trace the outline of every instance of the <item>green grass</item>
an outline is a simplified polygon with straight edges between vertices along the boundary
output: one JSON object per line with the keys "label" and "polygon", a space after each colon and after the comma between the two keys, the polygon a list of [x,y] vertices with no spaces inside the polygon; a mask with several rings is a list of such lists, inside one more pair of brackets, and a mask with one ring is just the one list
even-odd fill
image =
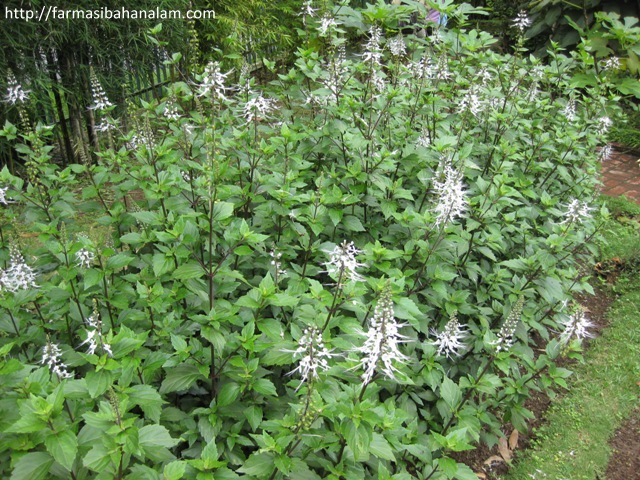
{"label": "green grass", "polygon": [[605,234],[607,242],[602,248],[602,261],[616,257],[624,259],[624,268],[614,290],[619,296],[614,302],[608,315],[611,325],[603,331],[601,336],[593,341],[585,353],[585,361],[574,368],[575,374],[567,394],[556,399],[546,415],[546,422],[537,432],[531,448],[525,452],[504,480],[554,479],[581,480],[603,479],[611,452],[608,442],[622,422],[640,403],[640,304],[640,254],[635,246],[640,245],[640,226],[631,217],[620,217],[617,221],[608,222]]}

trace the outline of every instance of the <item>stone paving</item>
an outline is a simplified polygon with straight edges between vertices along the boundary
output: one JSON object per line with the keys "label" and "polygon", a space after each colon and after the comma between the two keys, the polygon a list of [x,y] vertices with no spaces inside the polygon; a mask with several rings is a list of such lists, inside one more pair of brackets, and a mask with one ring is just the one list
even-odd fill
{"label": "stone paving", "polygon": [[630,199],[640,203],[640,165],[638,162],[640,159],[640,152],[626,152],[621,149],[614,149],[608,160],[603,161],[602,166],[602,180],[603,186],[601,192],[606,195],[615,196],[624,195]]}

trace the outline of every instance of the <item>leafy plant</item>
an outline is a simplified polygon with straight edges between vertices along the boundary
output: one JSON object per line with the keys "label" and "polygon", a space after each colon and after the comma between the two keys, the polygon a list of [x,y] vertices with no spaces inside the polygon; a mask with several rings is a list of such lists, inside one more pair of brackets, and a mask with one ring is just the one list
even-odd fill
{"label": "leafy plant", "polygon": [[[577,91],[570,82],[581,61],[554,51],[547,67],[525,53],[522,38],[515,56],[492,51],[495,39],[483,31],[437,28],[428,41],[397,36],[395,27],[406,11],[380,2],[361,12],[340,5],[323,17],[307,21],[307,43],[299,48],[295,65],[261,90],[244,74],[233,88],[220,64],[211,63],[195,85],[174,83],[162,101],[144,104],[129,132],[116,130],[105,107],[97,161],[60,167],[51,160],[51,128],[22,132],[9,123],[0,133],[22,153],[30,175],[23,180],[2,171],[5,210],[31,229],[38,242],[28,250],[20,246],[13,223],[2,224],[5,265],[0,280],[1,379],[0,472],[13,478],[281,478],[475,478],[470,469],[450,456],[480,441],[497,444],[507,421],[522,431],[531,413],[523,406],[530,390],[564,385],[569,372],[552,364],[559,355],[576,355],[589,320],[567,304],[573,292],[592,291],[578,265],[591,257],[598,228],[591,215],[597,168],[596,152],[616,110],[599,86]],[[367,37],[361,54],[347,56],[343,48],[350,28]],[[470,5],[443,7],[455,24],[464,25]]]}

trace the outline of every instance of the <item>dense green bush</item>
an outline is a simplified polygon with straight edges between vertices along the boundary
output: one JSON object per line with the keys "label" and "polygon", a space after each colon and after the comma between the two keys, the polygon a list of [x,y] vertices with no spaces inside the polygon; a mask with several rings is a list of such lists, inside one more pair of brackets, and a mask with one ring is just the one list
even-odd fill
{"label": "dense green bush", "polygon": [[[380,28],[396,9],[380,3],[360,12],[341,6],[330,16],[308,20],[308,43],[299,49],[295,66],[262,89],[244,76],[232,87],[218,65],[211,63],[197,85],[173,84],[163,103],[146,105],[133,132],[119,132],[106,109],[95,108],[103,131],[96,161],[60,168],[51,161],[50,128],[21,132],[9,123],[1,132],[23,154],[29,175],[23,180],[2,171],[2,261],[0,304],[0,473],[15,480],[50,478],[210,479],[475,478],[469,468],[450,457],[480,441],[495,445],[507,421],[522,431],[532,414],[523,406],[530,390],[562,385],[569,372],[553,364],[555,357],[575,352],[589,322],[571,303],[572,292],[591,291],[578,263],[589,260],[597,228],[591,215],[598,160],[596,151],[615,112],[599,86],[578,91],[569,85],[581,62],[553,51],[548,66],[527,55],[521,39],[516,56],[493,52],[494,38],[480,31],[438,29],[427,39],[388,37]],[[349,28],[367,32],[362,54],[346,57],[342,47]],[[462,25],[468,6],[447,6],[447,14]],[[195,100],[195,112],[181,109]]]}

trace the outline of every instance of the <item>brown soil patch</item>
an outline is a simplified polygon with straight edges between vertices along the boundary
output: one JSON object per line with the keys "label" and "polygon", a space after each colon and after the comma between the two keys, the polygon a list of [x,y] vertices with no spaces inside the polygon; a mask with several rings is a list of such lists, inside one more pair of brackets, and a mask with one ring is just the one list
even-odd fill
{"label": "brown soil patch", "polygon": [[640,409],[637,409],[623,424],[610,442],[612,453],[605,476],[606,480],[640,480]]}

